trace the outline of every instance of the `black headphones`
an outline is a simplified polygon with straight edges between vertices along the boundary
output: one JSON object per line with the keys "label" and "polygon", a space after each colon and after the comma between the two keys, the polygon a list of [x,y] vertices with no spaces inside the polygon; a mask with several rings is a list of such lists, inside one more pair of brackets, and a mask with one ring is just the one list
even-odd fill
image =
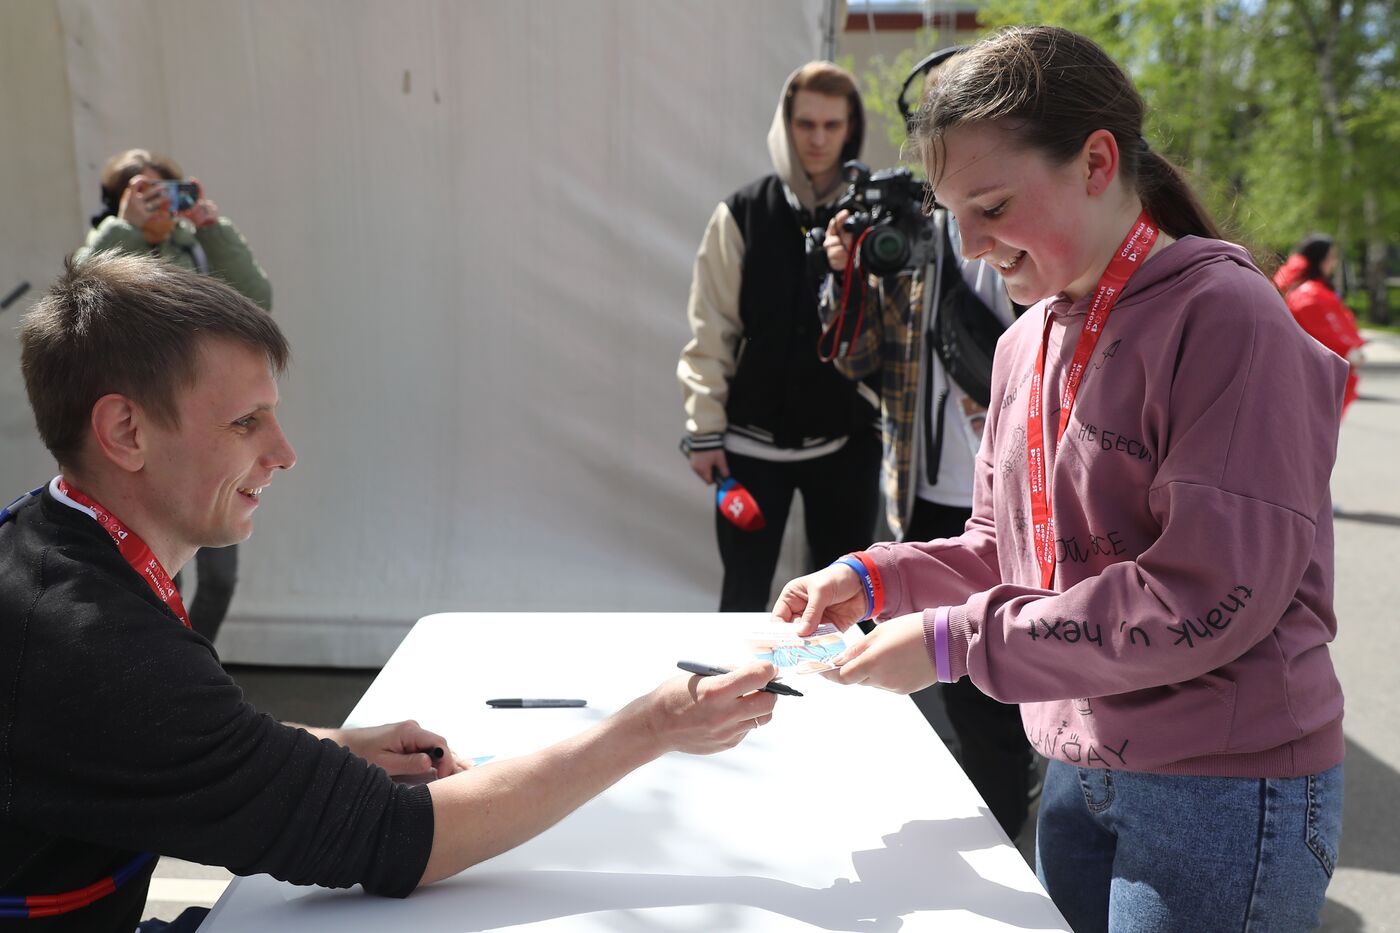
{"label": "black headphones", "polygon": [[905,123],[906,132],[912,134],[918,110],[911,112],[906,98],[910,85],[934,68],[940,65],[955,55],[966,50],[968,46],[959,45],[937,50],[924,58],[915,66],[905,81],[897,99],[897,105]]}

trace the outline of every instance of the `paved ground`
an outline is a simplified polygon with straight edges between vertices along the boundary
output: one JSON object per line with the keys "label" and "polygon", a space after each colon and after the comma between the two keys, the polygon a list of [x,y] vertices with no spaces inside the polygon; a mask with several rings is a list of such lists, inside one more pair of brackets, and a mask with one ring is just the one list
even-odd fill
{"label": "paved ground", "polygon": [[1342,429],[1340,450],[1332,485],[1335,507],[1338,636],[1332,654],[1346,694],[1346,807],[1340,864],[1329,891],[1323,927],[1335,933],[1400,933],[1400,764],[1400,670],[1400,629],[1396,626],[1400,595],[1400,409],[1400,335],[1369,333],[1368,362],[1360,383],[1361,398],[1350,407]]}
{"label": "paved ground", "polygon": [[[1372,332],[1368,365],[1361,384],[1362,397],[1351,408],[1342,429],[1341,446],[1333,480],[1336,519],[1337,611],[1340,632],[1332,653],[1347,696],[1346,822],[1340,862],[1323,915],[1323,929],[1332,933],[1400,933],[1400,751],[1400,671],[1400,634],[1395,607],[1400,606],[1400,423],[1400,336]],[[374,671],[311,671],[299,669],[237,668],[233,672],[254,704],[282,719],[318,723],[340,723],[372,680]],[[230,879],[225,871],[164,858],[158,867],[146,915],[170,919],[188,904],[212,905]],[[1029,857],[1034,833],[1028,829],[1016,843]]]}

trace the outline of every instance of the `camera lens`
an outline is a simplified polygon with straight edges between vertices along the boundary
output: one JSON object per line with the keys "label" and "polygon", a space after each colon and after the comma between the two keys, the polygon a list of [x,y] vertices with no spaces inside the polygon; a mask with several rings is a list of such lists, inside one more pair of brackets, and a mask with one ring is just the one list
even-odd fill
{"label": "camera lens", "polygon": [[888,275],[903,269],[910,257],[910,246],[907,238],[903,232],[892,224],[881,224],[871,231],[862,245],[864,262],[872,273],[878,275]]}

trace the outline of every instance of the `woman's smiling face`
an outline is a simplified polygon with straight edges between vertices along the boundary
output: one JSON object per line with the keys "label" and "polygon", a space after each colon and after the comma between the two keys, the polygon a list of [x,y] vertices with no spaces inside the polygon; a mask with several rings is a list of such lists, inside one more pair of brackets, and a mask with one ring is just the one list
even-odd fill
{"label": "woman's smiling face", "polygon": [[986,261],[1001,274],[1011,298],[1025,305],[1062,292],[1079,299],[1093,287],[1100,269],[1095,267],[1099,239],[1093,228],[1091,169],[1084,155],[1058,166],[1036,150],[1017,144],[1013,135],[991,122],[953,127],[944,133],[939,144],[943,156],[935,187],[936,200],[953,213],[959,227],[964,257]]}

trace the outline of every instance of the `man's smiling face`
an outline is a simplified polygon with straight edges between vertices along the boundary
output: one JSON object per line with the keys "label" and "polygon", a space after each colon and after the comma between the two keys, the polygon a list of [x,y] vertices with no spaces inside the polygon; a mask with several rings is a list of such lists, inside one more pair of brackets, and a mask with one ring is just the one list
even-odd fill
{"label": "man's smiling face", "polygon": [[245,540],[252,533],[252,515],[275,470],[290,468],[297,459],[277,420],[278,389],[271,365],[264,353],[232,339],[212,338],[199,342],[195,383],[182,391],[178,401],[178,426],[173,428],[147,423],[149,451],[145,464],[148,479],[164,503],[165,522],[161,530],[176,553],[192,553],[196,548],[225,546]]}

